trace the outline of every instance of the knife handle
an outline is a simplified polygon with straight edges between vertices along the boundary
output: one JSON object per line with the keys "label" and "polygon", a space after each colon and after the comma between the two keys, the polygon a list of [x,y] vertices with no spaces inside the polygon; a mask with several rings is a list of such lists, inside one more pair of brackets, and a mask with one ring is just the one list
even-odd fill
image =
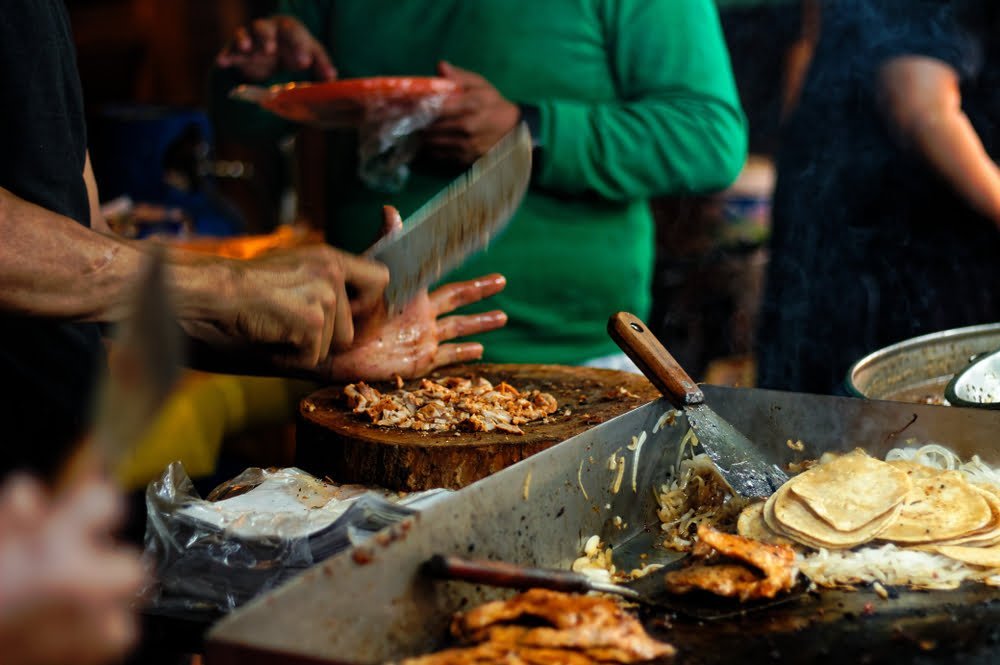
{"label": "knife handle", "polygon": [[456,580],[498,587],[516,589],[543,588],[551,590],[569,592],[587,592],[591,590],[591,581],[585,575],[565,570],[537,568],[502,562],[437,554],[428,559],[423,566],[424,572],[438,579]]}
{"label": "knife handle", "polygon": [[679,408],[704,403],[704,394],[693,380],[639,318],[629,312],[618,312],[610,317],[608,324],[608,334],[645,375],[675,407]]}

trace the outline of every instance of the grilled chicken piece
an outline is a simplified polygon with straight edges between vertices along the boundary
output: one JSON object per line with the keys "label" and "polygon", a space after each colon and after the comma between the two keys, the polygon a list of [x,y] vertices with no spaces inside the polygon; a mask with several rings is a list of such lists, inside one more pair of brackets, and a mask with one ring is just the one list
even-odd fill
{"label": "grilled chicken piece", "polygon": [[355,384],[348,385],[344,390],[349,406],[357,412],[366,410],[368,404],[373,404],[378,402],[381,398],[381,393],[377,390],[363,382],[359,382]]}
{"label": "grilled chicken piece", "polygon": [[[579,651],[600,662],[633,663],[672,655],[676,652],[672,646],[650,638],[639,622],[614,601],[606,598],[562,593],[539,589],[533,589],[506,600],[490,602],[459,615],[452,622],[452,633],[463,640],[532,648],[555,648]],[[530,625],[517,625],[518,620]]]}
{"label": "grilled chicken piece", "polygon": [[758,573],[741,564],[725,564],[709,565],[699,564],[668,573],[666,577],[667,587],[672,593],[681,594],[696,590],[701,590],[725,597],[738,597],[742,600],[756,597],[755,592],[762,579]]}
{"label": "grilled chicken piece", "polygon": [[744,600],[776,597],[779,592],[791,590],[796,581],[795,553],[790,547],[783,545],[770,545],[736,535],[724,533],[706,525],[698,525],[698,541],[691,555],[702,558],[711,557],[717,554],[749,564],[752,568],[741,563],[697,564],[681,570],[668,572],[665,577],[667,589],[675,593],[685,593],[697,589],[728,597],[737,597]]}

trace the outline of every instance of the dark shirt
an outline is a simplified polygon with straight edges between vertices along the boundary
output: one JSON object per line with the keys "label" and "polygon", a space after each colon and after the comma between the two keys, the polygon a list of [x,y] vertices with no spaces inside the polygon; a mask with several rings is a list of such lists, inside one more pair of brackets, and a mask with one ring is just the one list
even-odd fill
{"label": "dark shirt", "polygon": [[[0,139],[0,186],[24,199],[89,226],[89,203],[83,175],[86,151],[86,135],[82,96],[68,17],[62,0],[6,0],[0,13]],[[88,419],[92,381],[99,368],[102,350],[99,329],[95,324],[75,324],[0,314],[0,475],[18,466],[46,472],[52,469],[70,444],[82,434]]]}
{"label": "dark shirt", "polygon": [[993,30],[983,20],[968,20],[965,11],[988,7],[986,0],[832,0],[824,4],[823,31],[797,111],[787,126],[778,157],[778,183],[774,198],[772,246],[758,342],[759,384],[764,387],[822,393],[841,391],[849,365],[874,350],[919,334],[1000,320],[1000,235],[992,221],[974,212],[920,156],[908,152],[893,140],[876,102],[877,71],[885,61],[899,55],[924,55],[950,64],[960,76],[963,107],[993,158],[1000,156],[1000,88],[997,78],[1000,67]]}

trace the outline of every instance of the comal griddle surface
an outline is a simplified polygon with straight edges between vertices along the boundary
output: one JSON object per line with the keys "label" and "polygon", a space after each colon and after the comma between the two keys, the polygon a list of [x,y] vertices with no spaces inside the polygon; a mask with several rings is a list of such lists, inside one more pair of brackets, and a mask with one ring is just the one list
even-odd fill
{"label": "comal griddle surface", "polygon": [[722,663],[749,665],[768,663],[883,663],[925,665],[960,663],[984,664],[1000,662],[1000,590],[980,584],[968,584],[955,591],[915,591],[890,589],[890,599],[883,599],[868,588],[851,591],[823,591],[802,594],[787,602],[723,619],[699,621],[657,610],[641,611],[643,621],[650,634],[679,648],[674,664],[708,665]]}

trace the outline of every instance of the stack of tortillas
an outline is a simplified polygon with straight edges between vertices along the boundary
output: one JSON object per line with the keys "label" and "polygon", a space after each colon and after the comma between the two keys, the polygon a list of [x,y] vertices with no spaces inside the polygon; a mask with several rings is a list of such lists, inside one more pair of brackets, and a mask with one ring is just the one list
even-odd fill
{"label": "stack of tortillas", "polygon": [[815,549],[849,549],[875,540],[936,552],[969,564],[990,567],[1000,567],[1000,497],[993,491],[969,483],[961,472],[940,470],[913,462],[898,460],[883,462],[857,450],[814,467],[791,479],[767,500],[747,507],[740,516],[738,530],[741,535],[766,542],[803,545]]}

